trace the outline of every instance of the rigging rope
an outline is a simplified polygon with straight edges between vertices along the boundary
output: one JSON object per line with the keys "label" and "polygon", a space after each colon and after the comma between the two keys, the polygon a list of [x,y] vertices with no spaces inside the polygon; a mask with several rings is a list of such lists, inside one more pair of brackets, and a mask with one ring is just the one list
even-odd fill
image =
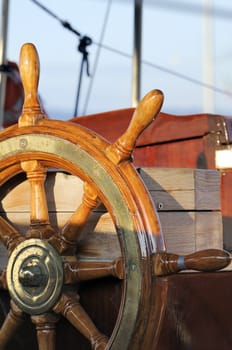
{"label": "rigging rope", "polygon": [[[141,63],[148,66],[152,67],[156,69],[175,76],[179,78],[187,81],[192,83],[196,85],[200,85],[202,87],[210,89],[218,93],[219,93],[232,97],[232,92],[219,88],[216,87],[212,85],[208,84],[196,79],[189,76],[157,64],[150,62],[146,60],[142,60]],[[107,50],[115,53],[124,57],[132,59],[133,57],[132,55],[119,50],[109,46],[102,44],[93,41],[93,44],[98,45]]]}
{"label": "rigging rope", "polygon": [[109,0],[107,6],[101,33],[100,38],[100,40],[98,44],[98,49],[97,51],[93,69],[93,74],[92,72],[91,77],[92,78],[90,81],[88,90],[86,95],[86,99],[84,104],[83,115],[85,115],[88,105],[93,86],[94,80],[96,73],[97,68],[100,56],[102,46],[102,42],[103,42],[109,17],[110,12],[112,3],[112,0]]}
{"label": "rigging rope", "polygon": [[60,22],[65,28],[70,30],[72,32],[78,36],[81,36],[80,32],[79,32],[72,27],[69,22],[65,21],[60,18],[53,12],[39,2],[40,1],[34,0],[30,0],[34,3],[39,7],[42,9],[52,17]]}
{"label": "rigging rope", "polygon": [[[141,63],[143,64],[177,77],[181,79],[192,83],[199,86],[212,90],[217,93],[219,93],[227,96],[232,97],[232,92],[228,91],[206,83],[189,76],[162,66],[155,63],[150,62],[146,60],[142,60]],[[109,46],[102,43],[104,36],[110,10],[112,0],[109,1],[105,17],[101,35],[99,42],[92,41],[93,44],[97,45],[99,49],[97,53],[96,58],[94,65],[94,69],[92,77],[92,81],[95,76],[96,71],[101,49],[104,49],[124,57],[132,59],[132,55],[119,50]],[[60,18],[48,9],[37,0],[30,0],[45,11],[54,18],[58,20],[66,29],[68,29],[77,35],[81,37],[83,36],[71,26],[69,22],[61,20]],[[89,100],[93,84],[93,80],[90,84],[87,94],[84,109],[85,114],[87,106]]]}

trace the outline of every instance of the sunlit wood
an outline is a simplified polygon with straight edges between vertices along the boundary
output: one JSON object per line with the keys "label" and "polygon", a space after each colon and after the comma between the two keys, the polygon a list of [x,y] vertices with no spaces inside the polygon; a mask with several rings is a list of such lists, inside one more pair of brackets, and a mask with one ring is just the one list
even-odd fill
{"label": "sunlit wood", "polygon": [[88,183],[84,183],[84,192],[81,205],[64,226],[61,232],[62,234],[67,240],[76,242],[76,241],[92,210],[97,207],[100,203],[100,201],[97,194],[95,189],[89,184]]}
{"label": "sunlit wood", "polygon": [[[43,111],[39,100],[38,91],[38,87],[40,67],[39,59],[37,51],[34,45],[29,43],[22,46],[20,54],[20,73],[24,89],[24,94],[25,96],[22,114],[19,119],[19,127],[35,125],[39,120],[47,117]],[[28,235],[32,237],[48,238],[50,236],[54,233],[50,226],[49,221],[46,197],[44,187],[44,183],[46,176],[46,171],[37,160],[29,160],[21,163],[22,170],[26,172],[31,188],[31,228]]]}
{"label": "sunlit wood", "polygon": [[63,227],[60,234],[58,236],[54,237],[49,241],[53,244],[60,253],[64,254],[70,253],[74,253],[76,248],[77,239],[87,221],[90,214],[93,209],[97,207],[101,203],[95,190],[92,186],[87,183],[84,183],[84,192],[82,202],[76,211],[72,215]]}
{"label": "sunlit wood", "polygon": [[55,233],[50,226],[48,211],[46,195],[45,191],[44,184],[46,177],[46,169],[36,160],[28,160],[30,161],[21,162],[22,169],[26,172],[27,178],[30,184],[30,217],[31,227],[28,236],[31,237],[48,238]]}
{"label": "sunlit wood", "polygon": [[20,73],[24,89],[24,96],[25,94],[23,109],[22,114],[19,119],[19,126],[27,126],[36,124],[39,120],[47,117],[43,111],[39,100],[38,91],[38,84],[39,80],[40,66],[38,54],[34,44],[28,43],[22,46],[20,53]]}
{"label": "sunlit wood", "polygon": [[163,101],[163,93],[158,90],[152,90],[142,99],[135,111],[132,118],[128,128],[122,136],[118,138],[116,142],[108,147],[106,151],[107,156],[116,164],[118,164],[123,161],[130,159],[135,146],[137,140],[140,134],[148,127],[158,114],[161,108]]}

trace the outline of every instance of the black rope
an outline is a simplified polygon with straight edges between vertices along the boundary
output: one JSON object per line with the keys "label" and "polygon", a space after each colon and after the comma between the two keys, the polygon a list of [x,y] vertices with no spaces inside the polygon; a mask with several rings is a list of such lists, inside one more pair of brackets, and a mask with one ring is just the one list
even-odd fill
{"label": "black rope", "polygon": [[85,36],[84,37],[80,39],[80,43],[79,44],[78,49],[82,54],[82,60],[81,65],[79,78],[77,92],[75,105],[73,117],[74,115],[74,117],[78,115],[78,107],[80,96],[82,79],[84,67],[85,64],[86,66],[86,70],[87,76],[90,76],[89,69],[89,65],[87,48],[92,42],[92,41],[89,37]]}
{"label": "black rope", "polygon": [[60,22],[64,27],[65,28],[77,35],[77,36],[81,36],[80,32],[74,29],[68,21],[63,20],[59,17],[53,12],[49,9],[40,3],[39,1],[35,0],[30,0],[52,17]]}

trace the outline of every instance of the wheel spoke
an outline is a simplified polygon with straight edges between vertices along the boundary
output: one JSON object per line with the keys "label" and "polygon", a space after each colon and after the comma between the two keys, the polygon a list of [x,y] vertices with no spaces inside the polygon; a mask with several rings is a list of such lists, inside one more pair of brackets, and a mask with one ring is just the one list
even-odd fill
{"label": "wheel spoke", "polygon": [[124,279],[123,261],[121,257],[112,261],[96,261],[92,260],[86,261],[86,260],[71,262],[65,262],[64,267],[65,280],[65,284],[70,284],[75,283],[81,281],[96,279],[105,277],[110,276],[116,277],[120,279]]}
{"label": "wheel spoke", "polygon": [[0,216],[0,240],[4,245],[8,251],[9,255],[15,247],[21,242],[25,239],[20,235],[20,234],[13,226]]}
{"label": "wheel spoke", "polygon": [[100,201],[96,192],[88,183],[84,183],[84,192],[81,205],[77,209],[69,219],[63,227],[59,235],[51,238],[50,243],[54,245],[60,254],[70,254],[75,253],[76,247],[76,241],[88,219],[89,216],[92,210],[96,208],[100,203]]}
{"label": "wheel spoke", "polygon": [[100,201],[96,192],[92,187],[92,186],[87,183],[84,183],[84,192],[81,205],[79,207],[64,226],[62,229],[61,233],[64,238],[69,241],[76,241],[90,214],[92,210],[96,208],[100,203]]}
{"label": "wheel spoke", "polygon": [[5,346],[16,331],[23,322],[25,317],[25,315],[11,300],[11,308],[0,330],[0,350],[3,350]]}
{"label": "wheel spoke", "polygon": [[44,239],[48,238],[55,233],[50,224],[46,196],[44,185],[45,180],[46,176],[46,169],[36,160],[30,160],[21,162],[21,167],[26,173],[30,184],[31,192],[31,196],[30,205],[31,209],[30,218],[31,223],[30,225],[30,229],[27,234],[28,237],[34,237]]}
{"label": "wheel spoke", "polygon": [[58,304],[54,307],[54,311],[63,315],[76,329],[90,341],[93,350],[104,350],[106,347],[108,342],[108,338],[97,329],[93,322],[80,304],[78,295],[74,294],[63,293]]}
{"label": "wheel spoke", "polygon": [[131,156],[136,144],[137,140],[140,135],[154,120],[157,116],[163,103],[163,93],[159,90],[152,90],[143,98],[135,110],[129,125],[127,129],[114,143],[107,147],[106,154],[109,159],[116,164],[119,164],[125,161],[131,160]]}
{"label": "wheel spoke", "polygon": [[47,313],[49,314],[44,314],[36,316],[32,316],[31,318],[32,322],[36,325],[37,336],[38,348],[40,350],[55,350],[56,346],[56,336],[55,327],[58,320],[59,319],[57,315],[53,313]]}

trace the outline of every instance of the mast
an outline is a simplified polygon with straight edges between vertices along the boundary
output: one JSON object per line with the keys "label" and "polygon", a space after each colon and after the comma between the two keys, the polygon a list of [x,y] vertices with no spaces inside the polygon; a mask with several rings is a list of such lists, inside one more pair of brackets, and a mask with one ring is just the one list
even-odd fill
{"label": "mast", "polygon": [[143,0],[134,0],[134,50],[133,54],[132,75],[132,107],[136,107],[140,99],[141,87],[141,58],[142,36],[142,6]]}
{"label": "mast", "polygon": [[4,111],[6,83],[6,75],[4,72],[4,66],[6,63],[6,55],[7,37],[8,17],[9,0],[1,0],[1,22],[0,43],[0,63],[1,67],[0,72],[0,129],[2,128],[4,115]]}

